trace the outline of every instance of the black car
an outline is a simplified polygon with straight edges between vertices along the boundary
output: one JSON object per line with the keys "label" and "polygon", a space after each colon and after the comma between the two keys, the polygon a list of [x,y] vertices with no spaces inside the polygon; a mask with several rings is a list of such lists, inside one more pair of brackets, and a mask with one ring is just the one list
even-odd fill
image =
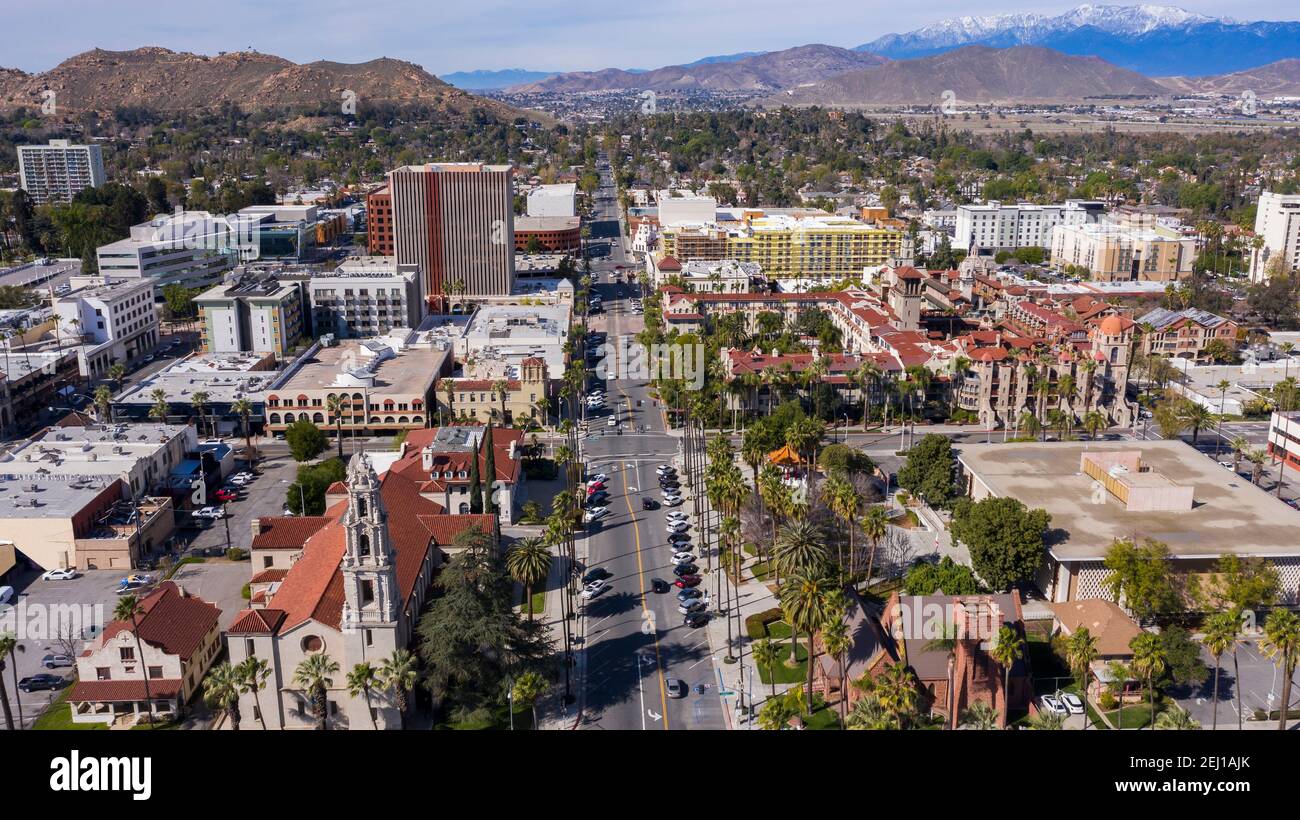
{"label": "black car", "polygon": [[686,533],[670,533],[668,536],[669,543],[676,545],[691,542],[691,536]]}
{"label": "black car", "polygon": [[698,566],[694,564],[686,564],[675,567],[674,566],[673,573],[679,577],[698,574]]}
{"label": "black car", "polygon": [[653,510],[658,508],[659,506],[658,502],[648,497],[642,497],[642,506],[643,510]]}
{"label": "black car", "polygon": [[652,578],[651,582],[653,592],[661,594],[669,592],[672,586],[665,580],[661,578]]}
{"label": "black car", "polygon": [[582,576],[582,583],[584,586],[598,580],[603,580],[612,576],[609,571],[601,567],[597,567],[590,570]]}
{"label": "black car", "polygon": [[50,674],[38,674],[20,679],[17,687],[24,693],[46,690],[56,690],[62,687],[65,680],[62,676]]}
{"label": "black car", "polygon": [[662,489],[674,488],[674,489],[679,487],[680,483],[675,479],[660,479],[660,485]]}
{"label": "black car", "polygon": [[677,595],[679,602],[685,602],[693,599],[700,598],[704,595],[703,591],[697,588],[687,588],[679,591]]}
{"label": "black car", "polygon": [[605,491],[599,491],[588,496],[586,503],[587,507],[603,505],[609,496]]}
{"label": "black car", "polygon": [[709,617],[707,612],[694,612],[684,616],[683,620],[683,624],[691,628],[698,628],[703,626],[708,623]]}

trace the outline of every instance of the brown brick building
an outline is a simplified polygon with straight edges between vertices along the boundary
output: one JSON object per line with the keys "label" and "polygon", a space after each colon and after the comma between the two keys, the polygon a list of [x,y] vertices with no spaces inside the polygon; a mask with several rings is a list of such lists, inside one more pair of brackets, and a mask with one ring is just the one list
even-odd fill
{"label": "brown brick building", "polygon": [[367,244],[371,255],[394,256],[394,233],[392,199],[390,187],[386,184],[368,192],[366,199],[367,225]]}

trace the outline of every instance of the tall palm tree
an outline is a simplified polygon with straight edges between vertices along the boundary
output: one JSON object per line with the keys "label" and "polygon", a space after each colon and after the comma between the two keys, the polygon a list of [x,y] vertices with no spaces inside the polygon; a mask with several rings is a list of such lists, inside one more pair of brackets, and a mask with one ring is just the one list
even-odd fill
{"label": "tall palm tree", "polygon": [[[1232,610],[1213,614],[1206,619],[1202,644],[1214,659],[1214,671],[1212,721],[1212,730],[1217,730],[1217,717],[1221,664],[1221,656],[1231,648],[1235,652],[1239,631],[1239,619]],[[1239,682],[1235,685],[1240,688]]]}
{"label": "tall palm tree", "polygon": [[533,728],[535,730],[540,728],[537,717],[536,703],[548,688],[547,681],[538,673],[531,671],[525,671],[515,681],[511,691],[513,702],[525,704],[531,709]]}
{"label": "tall palm tree", "polygon": [[344,401],[343,397],[337,394],[331,394],[327,396],[325,406],[335,430],[337,453],[340,461],[344,460],[342,438],[342,432]]}
{"label": "tall palm tree", "polygon": [[1007,624],[1003,624],[998,631],[995,644],[989,650],[989,656],[1003,668],[1003,697],[1008,715],[1010,711],[1010,699],[1009,684],[1010,672],[1016,661],[1023,657],[1025,648],[1024,641],[1017,630]]}
{"label": "tall palm tree", "polygon": [[779,571],[787,575],[802,574],[819,574],[829,558],[824,536],[816,525],[806,520],[787,522],[780,530],[773,548],[773,562]]}
{"label": "tall palm tree", "polygon": [[315,653],[310,655],[297,665],[293,678],[294,683],[306,691],[309,696],[317,730],[328,730],[328,689],[333,685],[333,676],[340,671],[339,664],[324,653]]}
{"label": "tall palm tree", "polygon": [[7,660],[17,645],[17,637],[12,633],[0,633],[0,707],[2,707],[7,729],[14,732],[15,727],[9,699],[3,676],[7,664]]}
{"label": "tall palm tree", "polygon": [[260,693],[264,688],[266,682],[270,675],[270,667],[268,662],[255,656],[251,655],[236,667],[240,679],[242,692],[252,693],[254,700],[254,704],[258,719],[262,729],[266,729],[264,714],[260,705]]}
{"label": "tall palm tree", "polygon": [[1179,414],[1185,425],[1192,427],[1192,444],[1196,446],[1201,429],[1210,426],[1215,418],[1213,412],[1208,408],[1195,402],[1187,401],[1182,406]]}
{"label": "tall palm tree", "polygon": [[915,678],[910,670],[901,663],[889,665],[874,683],[875,695],[885,713],[889,715],[892,723],[892,728],[899,729],[907,727],[915,719],[920,701],[920,695]]}
{"label": "tall palm tree", "polygon": [[[834,476],[825,483],[823,496],[829,508],[840,520],[848,532],[849,562],[848,573],[853,574],[855,549],[854,538],[855,523],[861,504],[861,498],[852,483],[848,480],[839,476]],[[837,539],[838,564],[837,571],[845,572],[843,555],[839,548],[839,540]]]}
{"label": "tall palm tree", "polygon": [[105,385],[101,385],[95,389],[93,398],[97,413],[98,419],[101,424],[108,423],[110,419],[112,396],[112,391]]}
{"label": "tall palm tree", "polygon": [[374,711],[371,706],[371,691],[379,685],[378,671],[373,665],[367,662],[362,662],[354,665],[346,677],[346,684],[349,695],[355,698],[359,695],[364,696],[368,714],[372,722],[372,729],[377,730],[378,728]]}
{"label": "tall palm tree", "polygon": [[832,617],[822,626],[821,631],[823,646],[826,652],[836,660],[840,674],[839,709],[841,724],[847,719],[848,669],[847,657],[854,644],[853,636],[849,632],[847,625],[839,613],[832,613]]}
{"label": "tall palm tree", "polygon": [[872,506],[867,510],[862,522],[862,529],[866,538],[870,539],[871,547],[869,554],[866,579],[866,583],[869,588],[874,570],[874,561],[878,547],[888,532],[889,521],[887,512],[883,506]]}
{"label": "tall palm tree", "polygon": [[416,656],[409,649],[395,649],[390,656],[382,661],[379,670],[379,683],[382,688],[392,693],[399,712],[400,725],[405,729],[405,721],[408,705],[408,694],[414,689],[418,676]]}
{"label": "tall palm tree", "polygon": [[1147,687],[1151,713],[1151,723],[1155,722],[1155,682],[1165,673],[1168,663],[1168,656],[1157,635],[1147,632],[1143,632],[1133,638],[1130,644],[1133,654],[1132,666],[1135,673],[1144,679]]}
{"label": "tall palm tree", "polygon": [[1044,730],[1055,731],[1064,729],[1064,716],[1057,713],[1047,712],[1040,712],[1029,720],[1028,724],[1031,730]]}
{"label": "tall palm tree", "polygon": [[125,366],[119,362],[115,362],[109,366],[108,371],[109,378],[113,381],[117,389],[121,389],[123,379],[126,372]]}
{"label": "tall palm tree", "polygon": [[231,405],[231,409],[240,419],[245,441],[245,454],[251,469],[253,465],[254,457],[251,445],[251,428],[250,423],[253,406],[250,400],[246,398],[240,398]]}
{"label": "tall palm tree", "polygon": [[156,388],[150,392],[150,396],[154,403],[148,413],[149,417],[165,424],[169,409],[169,404],[165,390],[161,388]]}
{"label": "tall palm tree", "polygon": [[501,422],[503,425],[507,423],[506,414],[507,401],[509,397],[509,381],[502,379],[498,379],[491,383],[491,392],[495,398],[499,398],[501,403],[500,412]]}
{"label": "tall palm tree", "polygon": [[1300,618],[1293,612],[1279,607],[1272,610],[1263,625],[1264,635],[1259,644],[1262,653],[1276,664],[1282,677],[1282,686],[1278,725],[1278,730],[1285,730],[1286,723],[1291,707],[1290,696],[1292,679],[1295,675],[1297,660],[1300,655]]}
{"label": "tall palm tree", "polygon": [[225,710],[230,717],[233,730],[238,731],[240,726],[241,718],[239,703],[242,690],[242,679],[236,667],[226,661],[209,670],[203,681],[204,695],[206,701],[209,705]]}
{"label": "tall palm tree", "polygon": [[535,585],[546,580],[550,570],[552,558],[551,552],[540,537],[527,537],[518,540],[510,547],[505,556],[506,568],[512,579],[524,587],[528,611],[528,620],[533,621],[532,589]]}
{"label": "tall palm tree", "polygon": [[770,694],[771,699],[775,697],[775,666],[779,657],[779,650],[773,643],[770,638],[764,638],[754,643],[751,649],[752,657],[758,670],[766,669],[771,689]]}
{"label": "tall palm tree", "polygon": [[1108,420],[1105,414],[1097,410],[1090,410],[1083,416],[1083,427],[1088,432],[1090,439],[1096,440],[1100,432],[1108,427]]}
{"label": "tall palm tree", "polygon": [[141,671],[146,702],[148,707],[146,718],[146,723],[152,723],[154,708],[151,696],[148,671],[142,643],[139,634],[139,617],[143,612],[140,600],[133,594],[127,594],[120,598],[114,608],[114,620],[127,621],[131,623],[136,646],[136,654]]}
{"label": "tall palm tree", "polygon": [[1066,657],[1071,670],[1078,676],[1081,693],[1084,700],[1085,708],[1084,731],[1090,722],[1086,714],[1086,708],[1088,701],[1088,689],[1091,666],[1098,656],[1097,640],[1090,632],[1087,627],[1081,627],[1068,637],[1066,648]]}
{"label": "tall palm tree", "polygon": [[454,412],[455,382],[450,379],[446,379],[443,385],[445,396],[446,417],[443,423],[446,424],[454,419]]}
{"label": "tall palm tree", "polygon": [[209,394],[205,391],[196,391],[191,398],[191,403],[198,417],[199,425],[201,431],[206,425],[206,416],[205,409],[209,399]]}
{"label": "tall palm tree", "polygon": [[811,699],[812,675],[815,653],[813,637],[816,629],[828,620],[829,610],[827,597],[829,592],[835,588],[832,581],[823,575],[800,572],[790,576],[781,590],[781,606],[784,615],[792,630],[792,658],[799,631],[806,633],[807,663],[807,708],[810,712],[812,707]]}
{"label": "tall palm tree", "polygon": [[1241,458],[1244,452],[1250,449],[1250,442],[1243,436],[1237,436],[1230,441],[1230,447],[1233,452],[1233,469],[1234,473],[1238,472]]}

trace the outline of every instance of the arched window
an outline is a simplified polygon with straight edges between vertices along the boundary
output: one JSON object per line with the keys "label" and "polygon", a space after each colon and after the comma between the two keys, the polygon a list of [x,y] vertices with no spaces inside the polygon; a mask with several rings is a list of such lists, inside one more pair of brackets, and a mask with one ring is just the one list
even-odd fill
{"label": "arched window", "polygon": [[379,416],[371,416],[369,424],[375,425],[381,423]]}
{"label": "arched window", "polygon": [[464,515],[469,513],[470,509],[469,504],[462,502],[459,506],[459,514]]}
{"label": "arched window", "polygon": [[292,424],[295,420],[295,414],[291,413],[286,413],[284,417],[285,424]]}
{"label": "arched window", "polygon": [[407,416],[401,416],[397,419],[399,424],[408,424],[409,420]]}
{"label": "arched window", "polygon": [[364,533],[360,533],[357,538],[358,550],[359,556],[370,556],[370,545],[368,535]]}
{"label": "arched window", "polygon": [[355,393],[351,395],[354,402],[363,402],[363,396],[359,393]]}
{"label": "arched window", "polygon": [[386,424],[391,424],[395,423],[394,421],[394,417],[392,416],[386,416],[384,420],[385,425]]}
{"label": "arched window", "polygon": [[365,498],[359,498],[357,501],[357,512],[358,516],[364,518],[367,514],[367,506]]}
{"label": "arched window", "polygon": [[271,424],[279,424],[281,419],[279,413],[274,413],[270,415],[269,420]]}
{"label": "arched window", "polygon": [[1118,348],[1112,346],[1110,353],[1110,362],[1113,364],[1117,363]]}
{"label": "arched window", "polygon": [[324,418],[322,414],[318,412],[313,414],[313,423],[320,424],[324,422]]}
{"label": "arched window", "polygon": [[412,423],[421,424],[424,422],[421,416],[413,416],[411,420]]}

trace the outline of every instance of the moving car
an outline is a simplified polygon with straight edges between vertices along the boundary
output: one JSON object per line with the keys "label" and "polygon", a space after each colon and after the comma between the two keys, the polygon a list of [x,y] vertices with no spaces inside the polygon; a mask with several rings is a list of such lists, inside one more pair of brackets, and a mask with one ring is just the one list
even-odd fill
{"label": "moving car", "polygon": [[73,666],[75,662],[71,656],[63,654],[46,654],[42,660],[42,666],[48,669],[52,669]]}
{"label": "moving car", "polygon": [[689,686],[683,680],[672,678],[668,678],[666,682],[666,688],[668,696],[675,699],[685,698],[689,692]]}
{"label": "moving car", "polygon": [[653,592],[661,594],[666,593],[672,588],[669,582],[661,578],[656,577],[651,579],[651,583]]}
{"label": "moving car", "polygon": [[590,570],[582,576],[582,582],[584,586],[592,583],[596,581],[606,579],[612,575],[609,571],[601,567],[597,567]]}
{"label": "moving car", "polygon": [[42,574],[41,578],[48,581],[61,580],[70,580],[79,577],[80,573],[75,569],[67,568],[69,569],[55,569],[49,570]]}
{"label": "moving car", "polygon": [[18,684],[18,688],[25,693],[47,690],[57,690],[63,686],[65,679],[58,675],[43,673],[22,678]]}
{"label": "moving car", "polygon": [[581,597],[588,600],[593,599],[601,594],[609,588],[609,584],[603,580],[596,580],[585,586],[582,591]]}
{"label": "moving car", "polygon": [[617,416],[611,416],[607,422],[607,427],[617,427],[619,423]]}
{"label": "moving car", "polygon": [[641,502],[643,510],[655,510],[659,505],[656,501],[648,497],[643,497]]}
{"label": "moving car", "polygon": [[684,615],[690,614],[694,612],[701,612],[707,609],[707,604],[702,600],[696,599],[690,601],[682,602],[679,606],[679,612]]}

